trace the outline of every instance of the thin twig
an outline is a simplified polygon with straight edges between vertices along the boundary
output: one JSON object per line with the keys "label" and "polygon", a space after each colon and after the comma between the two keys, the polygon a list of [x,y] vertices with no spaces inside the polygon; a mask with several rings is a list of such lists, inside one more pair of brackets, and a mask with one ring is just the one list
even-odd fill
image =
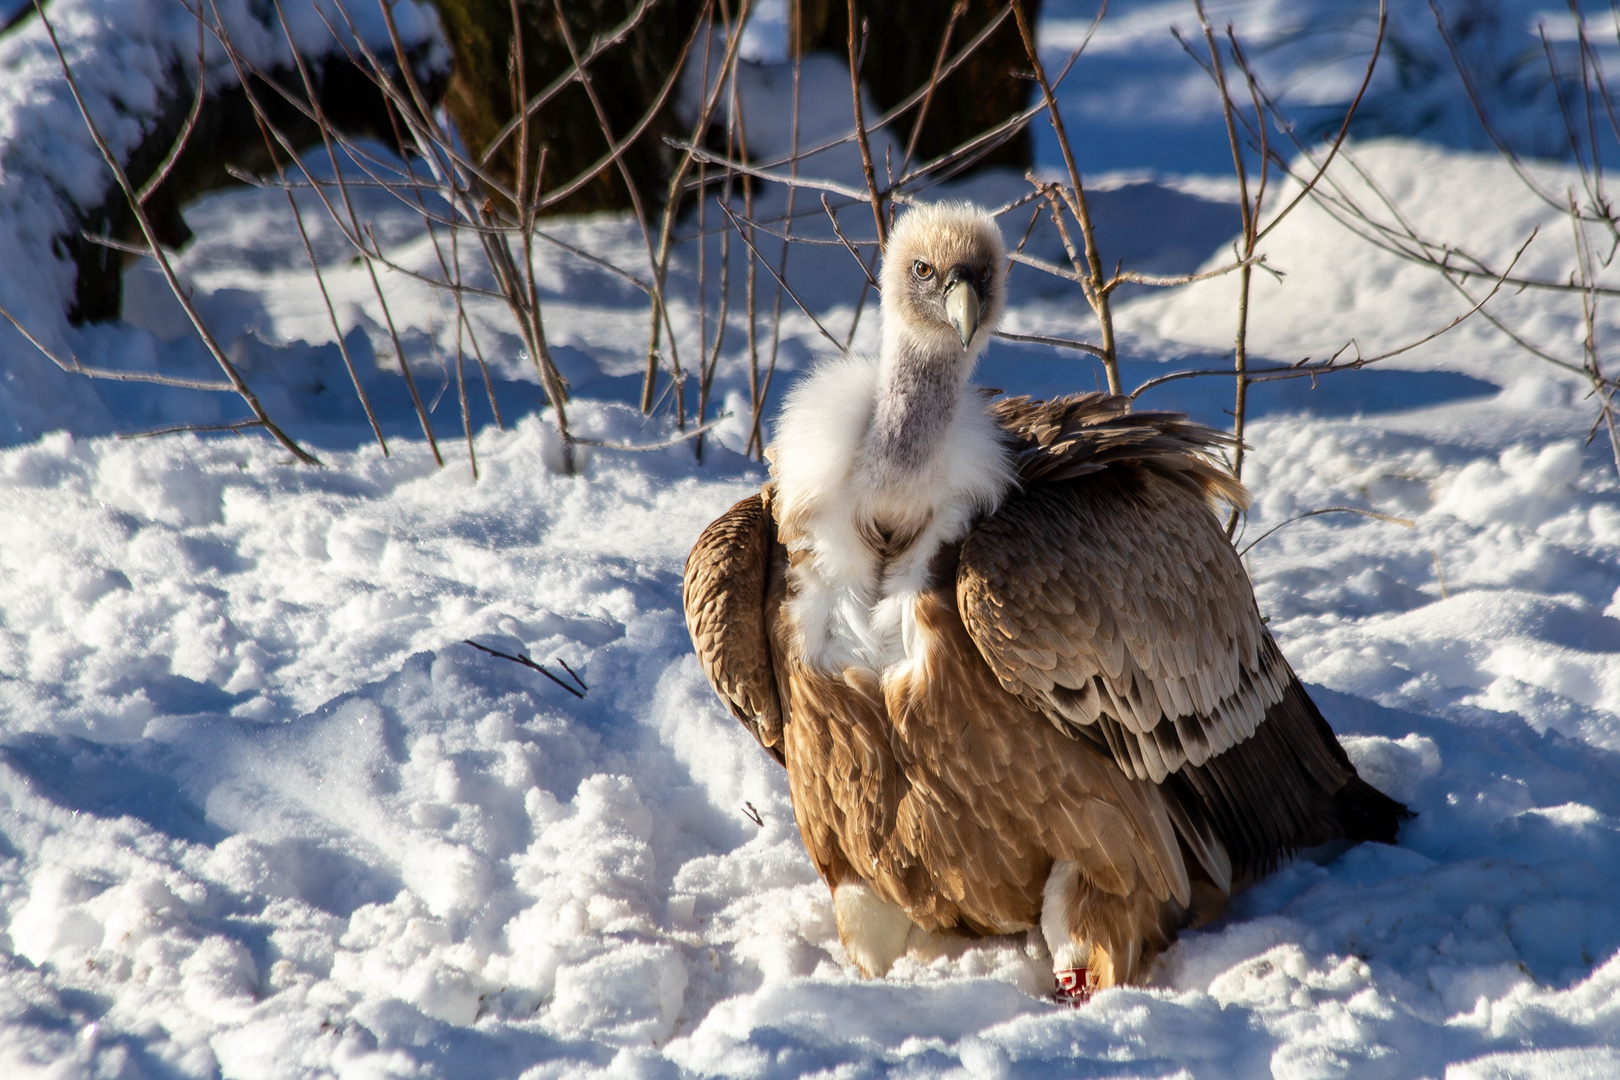
{"label": "thin twig", "polygon": [[[1468,309],[1443,326],[1415,340],[1371,357],[1362,357],[1354,341],[1347,343],[1329,360],[1311,364],[1307,359],[1286,367],[1250,369],[1243,376],[1253,383],[1257,383],[1321,375],[1343,370],[1354,370],[1395,357],[1435,340],[1483,309],[1503,286],[1505,279],[1500,277],[1491,290]],[[1146,391],[1167,383],[1188,378],[1214,376],[1235,376],[1240,374],[1231,368],[1180,371],[1148,380],[1132,391],[1129,397],[1133,400]],[[1337,362],[1336,357],[1346,349],[1356,346],[1358,353],[1355,359],[1344,363]],[[1535,237],[1534,231],[1520,247],[1512,260],[1515,265]]]}
{"label": "thin twig", "polygon": [[189,142],[200,116],[206,91],[205,44],[205,25],[199,5],[197,16],[198,31],[197,54],[197,84],[191,108],[168,152],[155,171],[141,187],[136,196],[137,202],[144,204],[169,175],[184,148]]}
{"label": "thin twig", "polygon": [[1103,266],[1078,166],[1066,132],[1056,98],[1039,57],[1032,26],[1024,10],[1022,0],[1010,0],[1015,19],[1038,84],[1049,120],[1058,141],[1070,182],[1069,190],[1058,188],[1080,227],[1085,246],[1088,284],[1086,294],[1098,320],[1101,337],[1102,360],[1110,394],[1122,393],[1119,373],[1113,322],[1109,294],[1102,289],[1105,283]]}
{"label": "thin twig", "polygon": [[1446,23],[1442,9],[1436,0],[1429,0],[1429,6],[1439,31],[1462,81],[1469,100],[1487,136],[1501,155],[1528,189],[1550,207],[1563,212],[1561,201],[1543,188],[1533,179],[1519,157],[1499,134],[1490,118],[1467,65]]}
{"label": "thin twig", "polygon": [[[669,344],[671,377],[679,394],[682,376],[674,330],[669,318],[664,290],[673,246],[675,225],[682,185],[694,159],[690,152],[681,157],[672,173],[663,209],[659,241],[653,268],[653,290],[650,315],[650,326],[641,407],[643,414],[650,414],[653,409],[660,356],[659,349],[661,337],[667,331]],[[717,80],[694,124],[691,139],[693,143],[700,141],[707,130],[721,95],[724,80]],[[731,33],[721,65],[722,73],[733,64],[742,38],[741,25],[749,10],[751,0],[744,0],[738,22]],[[706,24],[712,26],[713,0],[707,0],[694,26],[694,35]]]}
{"label": "thin twig", "polygon": [[[771,346],[766,371],[757,394],[752,401],[748,440],[745,446],[745,457],[752,452],[758,461],[764,458],[763,414],[779,356],[783,288],[781,284],[785,277],[791,244],[797,188],[790,186],[787,193],[782,250],[777,269],[773,276],[778,282],[773,302]],[[799,37],[801,6],[800,0],[789,0],[789,17],[791,22],[792,76],[790,152],[792,156],[790,176],[796,179],[799,159],[802,49]]]}
{"label": "thin twig", "polygon": [[941,72],[946,61],[951,38],[958,23],[967,10],[968,0],[955,0],[941,38],[934,65],[908,139],[899,172],[903,175],[909,167],[913,158],[936,90],[941,80]]}
{"label": "thin twig", "polygon": [[[586,93],[597,119],[602,135],[611,147],[615,141],[609,119],[594,84],[576,48],[560,4],[555,11],[557,26],[573,62],[579,73],[580,83]],[[639,189],[622,155],[616,158],[614,163],[625,184],[645,245],[650,268],[656,268],[656,256],[650,227]],[[657,100],[657,107],[661,108],[665,98],[676,82],[676,77],[672,72]],[[674,64],[677,71],[684,64],[685,54],[695,37],[695,29]]]}
{"label": "thin twig", "polygon": [[580,699],[585,698],[585,693],[566,682],[542,665],[535,662],[526,654],[511,655],[483,645],[469,639],[464,639],[463,643],[495,657],[515,663],[538,672],[569,693]]}
{"label": "thin twig", "polygon": [[75,357],[65,360],[58,356],[30,331],[5,308],[0,305],[0,317],[10,324],[36,349],[59,368],[64,371],[89,377],[117,381],[143,382],[178,388],[213,392],[236,393],[236,387],[232,382],[191,379],[154,373],[85,367]]}
{"label": "thin twig", "polygon": [[576,437],[575,442],[581,445],[624,452],[647,452],[667,449],[697,438],[726,420],[732,418],[733,414],[728,412],[719,414],[712,420],[700,426],[679,433],[667,439],[652,443],[637,443],[613,442]]}
{"label": "thin twig", "polygon": [[855,0],[847,0],[848,31],[847,44],[855,129],[857,141],[861,154],[864,175],[873,212],[877,239],[882,243],[886,240],[887,230],[883,212],[883,199],[878,190],[864,118],[860,91],[859,64],[857,60],[857,25]]}
{"label": "thin twig", "polygon": [[1240,257],[1229,263],[1208,271],[1183,275],[1156,275],[1133,271],[1118,272],[1104,284],[1104,290],[1110,292],[1124,284],[1138,284],[1156,287],[1174,287],[1213,279],[1246,269],[1264,265],[1268,258],[1262,254],[1251,254],[1245,257]]}
{"label": "thin twig", "polygon": [[993,333],[994,337],[1017,342],[1044,345],[1081,351],[1100,358],[1104,357],[1104,352],[1099,346],[1073,339],[1042,335],[1026,335],[997,330]]}
{"label": "thin twig", "polygon": [[[1301,191],[1257,234],[1256,241],[1263,240],[1305,198],[1311,195],[1341,150],[1348,135],[1352,120],[1370,84],[1384,41],[1387,24],[1387,0],[1380,0],[1376,36],[1363,79],[1327,154],[1311,178],[1303,184]],[[1253,70],[1244,64],[1245,74],[1253,78]],[[1256,92],[1260,88],[1256,79]]]}
{"label": "thin twig", "polygon": [[[832,335],[803,302],[786,282],[765,260],[754,244],[744,234],[743,239],[755,258],[759,258],[788,295],[824,336],[838,349],[841,354],[848,350]],[[722,204],[721,208],[738,232],[743,233],[742,228],[735,215],[729,208]]]}
{"label": "thin twig", "polygon": [[[351,228],[357,236],[364,233],[346,185],[340,158],[335,149],[331,135],[333,128],[322,107],[310,73],[288,22],[281,0],[273,0],[282,31],[292,53],[309,108],[321,133]],[[409,393],[431,451],[437,464],[442,467],[443,460],[388,304],[369,253],[362,246],[362,256]],[[261,107],[256,95],[249,90],[246,73],[242,71],[239,56],[225,33],[217,1],[213,0],[217,35],[226,49],[243,85],[273,159],[275,150],[270,144],[270,115]],[[328,297],[329,314],[345,360],[349,360],[347,348]],[[353,365],[349,362],[349,370],[357,392],[370,415],[369,403]],[[290,159],[298,158],[294,149],[278,137]],[[381,441],[381,433],[373,415],[374,432]],[[302,220],[295,204],[294,210],[302,229]],[[333,208],[322,198],[330,214]],[[278,161],[278,175],[282,171]]]}
{"label": "thin twig", "polygon": [[[758,282],[757,259],[747,258],[745,272],[745,340],[749,361],[748,373],[751,416],[759,412],[761,376],[759,367],[757,293]],[[735,97],[735,90],[734,95],[740,155],[745,157],[749,156],[741,101]],[[751,221],[754,211],[754,185],[745,178],[742,182],[744,198],[744,215]],[[751,224],[747,226],[750,239],[755,239],[754,228]],[[697,445],[700,456],[702,445],[701,440]],[[726,257],[729,263],[729,250]]]}
{"label": "thin twig", "polygon": [[[700,353],[697,424],[701,427],[705,420],[714,378],[725,338],[729,314],[730,286],[730,244],[732,229],[722,234],[720,247],[719,294],[714,341],[705,361]],[[728,158],[734,149],[746,158],[746,146],[741,137],[740,110],[737,81],[734,76],[728,80],[733,89],[727,129]],[[721,205],[729,207],[733,194],[734,174],[727,169],[720,197]],[[698,460],[702,460],[703,440],[701,434],[694,442],[694,453]],[[700,308],[706,311],[706,303],[700,291]],[[748,266],[753,267],[756,261],[750,257]]]}
{"label": "thin twig", "polygon": [[560,657],[553,657],[559,663],[573,680],[579,686],[580,690],[588,692],[589,688],[578,674],[569,666],[567,662]]}
{"label": "thin twig", "polygon": [[[694,160],[729,168],[739,173],[789,187],[808,188],[842,196],[855,202],[865,204],[870,200],[870,192],[828,180],[802,177],[795,173],[785,174],[716,154],[691,141],[667,138],[663,141],[669,146],[691,156]],[[886,199],[904,204],[914,200],[897,192],[890,191],[883,194]]]}
{"label": "thin twig", "polygon": [[578,79],[582,70],[610,47],[619,43],[641,22],[647,12],[659,0],[640,0],[634,10],[618,25],[605,33],[594,38],[578,63],[560,75],[543,90],[528,100],[523,108],[512,116],[492,138],[478,157],[479,165],[487,165],[494,155],[517,130],[520,124],[527,123],[555,96]]}
{"label": "thin twig", "polygon": [[1259,543],[1284,527],[1308,518],[1333,513],[1350,513],[1409,528],[1415,528],[1416,522],[1410,519],[1385,514],[1360,508],[1340,506],[1335,506],[1311,510],[1289,518],[1263,533],[1239,552],[1239,558],[1244,557]]}
{"label": "thin twig", "polygon": [[[1011,13],[1010,8],[1002,8],[970,41],[963,46],[940,71],[940,81],[946,79],[965,63],[984,41],[997,31]],[[762,162],[763,167],[772,168],[816,155],[854,140],[856,133],[852,130],[846,134],[831,138],[802,151],[796,146],[784,157]],[[869,134],[886,128],[918,104],[928,94],[928,87],[924,85],[871,122],[867,128]],[[795,58],[802,56],[803,48],[797,44],[793,46]],[[789,32],[796,35],[799,23],[794,21]],[[798,4],[799,0],[791,0],[791,4]],[[1040,112],[1038,107],[1031,115]]]}
{"label": "thin twig", "polygon": [[138,432],[117,434],[116,438],[123,440],[154,437],[185,433],[238,432],[262,426],[262,421],[255,419],[236,422],[206,425],[184,424]]}
{"label": "thin twig", "polygon": [[[463,343],[463,327],[465,315],[460,291],[454,293],[456,306],[454,319],[456,352],[455,369],[457,392],[472,478],[475,484],[479,477],[477,460],[464,374],[465,357]],[[452,232],[452,245],[456,235]],[[437,238],[434,245],[437,249]]]}
{"label": "thin twig", "polygon": [[[1243,149],[1237,133],[1233,102],[1226,79],[1224,67],[1202,0],[1192,0],[1207,45],[1211,71],[1217,87],[1235,173],[1239,184],[1242,248],[1238,258],[1245,261],[1253,257],[1256,240],[1256,209],[1251,200]],[[1253,264],[1245,263],[1240,272],[1237,316],[1233,351],[1235,380],[1231,469],[1233,476],[1241,480],[1245,451],[1244,438],[1247,414],[1247,331]],[[1229,541],[1233,538],[1242,512],[1235,504],[1229,513],[1225,531]]]}
{"label": "thin twig", "polygon": [[[292,211],[304,251],[323,301],[339,352],[364,413],[384,456],[390,456],[389,448],[370,400],[351,355],[320,266],[312,245],[300,208],[289,184],[286,171],[279,156],[265,117],[255,110],[255,118],[268,155],[284,190],[285,196]],[[200,31],[203,23],[199,1],[198,19]],[[282,17],[284,31],[286,26],[283,12]]]}
{"label": "thin twig", "polygon": [[881,248],[871,254],[872,263],[870,267],[863,263],[862,269],[865,275],[843,346],[842,352],[847,353],[852,345],[868,299],[875,285],[876,280],[872,272],[881,256]]}
{"label": "thin twig", "polygon": [[878,282],[873,276],[864,259],[845,235],[839,225],[835,212],[828,201],[824,193],[821,197],[821,202],[838,240],[849,252],[855,260],[869,283],[872,287],[880,287]]}

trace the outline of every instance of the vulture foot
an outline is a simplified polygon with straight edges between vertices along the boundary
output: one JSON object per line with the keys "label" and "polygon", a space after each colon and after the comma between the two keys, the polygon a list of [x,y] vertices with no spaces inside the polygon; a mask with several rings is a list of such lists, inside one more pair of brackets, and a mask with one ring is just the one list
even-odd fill
{"label": "vulture foot", "polygon": [[1055,985],[1054,1000],[1060,1004],[1066,1004],[1073,1008],[1078,1008],[1089,1001],[1094,990],[1088,981],[1088,969],[1083,967],[1058,970],[1054,972]]}

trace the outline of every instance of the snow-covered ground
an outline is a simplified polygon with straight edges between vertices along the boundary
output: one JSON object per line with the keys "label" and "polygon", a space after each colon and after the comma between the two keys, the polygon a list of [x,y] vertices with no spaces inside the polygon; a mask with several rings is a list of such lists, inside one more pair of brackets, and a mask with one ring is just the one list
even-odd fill
{"label": "snow-covered ground", "polygon": [[[383,413],[392,456],[371,443],[279,193],[237,190],[187,210],[197,238],[179,263],[203,310],[273,411],[326,462],[306,469],[260,437],[113,439],[108,433],[236,418],[233,404],[190,392],[59,381],[8,332],[0,338],[10,443],[0,450],[0,1077],[773,1077],[825,1075],[1574,1078],[1620,1076],[1620,480],[1579,378],[1525,354],[1477,319],[1380,367],[1255,390],[1247,478],[1258,496],[1242,544],[1270,625],[1365,776],[1418,811],[1395,847],[1365,846],[1287,865],[1161,959],[1150,987],[1110,990],[1075,1012],[1044,1000],[1050,967],[1038,938],[918,942],[885,981],[860,980],[840,951],[827,897],[798,841],[783,775],[720,706],[692,658],[678,602],[683,554],[702,526],[765,476],[743,457],[744,334],[733,321],[717,394],[730,411],[697,463],[689,444],[638,454],[591,450],[582,476],[561,477],[530,365],[496,307],[474,307],[508,425],[499,431],[476,395],[478,482],[464,462],[443,300],[394,280],[388,288],[450,464],[435,468],[400,386],[368,281],[330,230],[315,238],[352,350]],[[1368,354],[1432,331],[1469,306],[1439,278],[1371,250],[1307,203],[1267,244],[1282,283],[1259,274],[1250,346],[1264,363],[1325,355],[1354,338]],[[1132,156],[1215,112],[1182,82],[1131,141],[1094,143],[1104,251],[1163,273],[1216,263],[1237,227],[1220,144],[1183,162]],[[1351,151],[1418,226],[1499,260],[1540,227],[1520,269],[1556,276],[1571,265],[1568,226],[1499,160],[1440,140],[1357,142]],[[577,396],[572,420],[588,438],[648,443],[670,434],[634,409],[645,342],[644,298],[622,281],[554,248],[542,272],[548,331]],[[1233,332],[1230,279],[1128,298],[1120,314],[1128,381],[1220,361]],[[88,363],[205,373],[206,361],[144,265],[128,273],[128,323],[46,330]],[[1164,73],[1167,22],[1193,23],[1182,5],[1126,4],[1065,105],[1081,117],[1095,92],[1145,93]],[[10,180],[46,125],[45,92],[10,93],[0,77],[0,243],[25,251],[35,228]],[[1001,343],[979,378],[1014,393],[1091,389],[1099,375],[1075,355]],[[799,247],[788,278],[836,334],[848,329],[861,279],[842,248]],[[1525,291],[1490,308],[1560,357],[1580,360],[1579,299]],[[1084,335],[1079,297],[1018,269],[1010,329]],[[1211,6],[1288,44],[1303,39],[1292,8],[1363,43],[1347,4]],[[611,217],[554,223],[556,236],[634,269],[644,250],[633,222]],[[42,318],[58,272],[13,258],[0,265],[0,302]],[[1143,399],[1221,422],[1228,380],[1173,382]],[[434,258],[409,216],[378,200],[368,211],[401,263]],[[826,347],[806,317],[785,316],[781,384]],[[467,638],[579,673],[585,697],[462,644]],[[1057,57],[1090,13],[1049,0],[1043,34]],[[0,68],[42,80],[34,37],[0,39]],[[996,204],[1024,185],[1008,175],[975,181],[964,193]],[[782,68],[753,70],[753,101],[783,100]],[[1325,506],[1358,506],[1411,524],[1336,513],[1273,526]],[[820,175],[847,177],[851,159],[830,153]],[[1555,190],[1573,173],[1534,166]],[[1600,307],[1600,341],[1620,330]],[[835,64],[806,85],[837,85]],[[770,59],[769,25],[751,53]],[[690,301],[676,327],[696,334]]]}

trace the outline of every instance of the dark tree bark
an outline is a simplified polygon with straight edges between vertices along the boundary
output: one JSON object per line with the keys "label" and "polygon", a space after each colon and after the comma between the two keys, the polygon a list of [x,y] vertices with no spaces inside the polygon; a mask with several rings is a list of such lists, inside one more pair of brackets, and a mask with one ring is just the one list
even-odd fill
{"label": "dark tree bark", "polygon": [[[517,111],[514,56],[511,0],[435,0],[456,63],[444,103],[473,156],[480,156]],[[653,105],[703,7],[701,0],[654,0],[635,28],[586,67],[616,140],[629,134]],[[530,120],[529,166],[532,171],[545,147],[541,194],[573,180],[603,157],[610,145],[583,87],[576,82],[557,94]],[[557,23],[557,4],[550,0],[519,0],[525,88],[532,98],[574,65]],[[623,157],[646,205],[659,205],[672,167],[672,153],[663,142],[665,136],[684,136],[675,120],[673,93],[654,120]],[[638,0],[558,0],[575,47],[583,57],[594,39],[620,25],[636,10]],[[620,170],[610,163],[574,194],[547,211],[556,214],[626,209],[632,204]],[[513,134],[490,162],[494,174],[510,187],[515,177],[519,141]]]}
{"label": "dark tree bark", "polygon": [[[1029,107],[1033,90],[1028,60],[1014,21],[1009,17],[956,72],[937,86],[917,142],[916,161],[926,161],[945,153]],[[930,79],[953,6],[952,0],[856,0],[857,18],[868,25],[861,77],[878,109],[893,108]],[[801,0],[799,38],[805,51],[821,49],[847,56],[847,0]],[[1007,6],[1005,0],[970,0],[952,33],[949,55],[957,51]],[[985,156],[974,168],[1001,166],[1026,169],[1032,164],[1032,142],[1027,128]],[[1025,5],[1031,18],[1038,16],[1039,0]],[[910,132],[909,118],[898,127],[903,142]]]}
{"label": "dark tree bark", "polygon": [[[272,173],[274,167],[247,93],[237,84],[206,96],[196,125],[170,173],[144,204],[162,244],[176,250],[192,238],[181,211],[185,204],[209,192],[240,184],[230,173],[231,168],[250,174]],[[67,315],[74,324],[108,320],[121,317],[123,268],[131,257],[86,238],[85,234],[136,244],[144,243],[124,192],[110,185],[102,204],[79,211],[78,231],[57,241],[78,267],[75,297]],[[385,98],[369,73],[343,57],[312,63],[312,77],[321,107],[336,130],[349,137],[370,137],[400,151]],[[195,94],[195,84],[187,71],[177,65],[170,81],[171,92],[160,115],[123,165],[133,184],[141,187],[157,171],[183,127]],[[300,151],[321,146],[321,133],[313,121],[257,78],[253,96],[265,109],[273,125]],[[429,95],[443,92],[444,73],[418,72]],[[283,87],[298,86],[297,74],[290,70],[271,73]]]}

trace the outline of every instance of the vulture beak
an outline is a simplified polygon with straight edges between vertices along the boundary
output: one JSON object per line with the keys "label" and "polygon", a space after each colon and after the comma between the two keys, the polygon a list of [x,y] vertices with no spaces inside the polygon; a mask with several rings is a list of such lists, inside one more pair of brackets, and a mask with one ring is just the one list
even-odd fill
{"label": "vulture beak", "polygon": [[978,327],[981,304],[981,298],[973,274],[966,266],[958,265],[950,270],[945,282],[944,305],[948,319],[957,332],[965,349]]}

